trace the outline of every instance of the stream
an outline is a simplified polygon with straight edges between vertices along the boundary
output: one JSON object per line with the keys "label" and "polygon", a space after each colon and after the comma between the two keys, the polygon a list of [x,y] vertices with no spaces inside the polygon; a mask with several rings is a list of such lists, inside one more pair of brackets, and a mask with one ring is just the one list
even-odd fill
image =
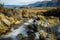
{"label": "stream", "polygon": [[31,19],[29,20],[18,27],[18,28],[14,30],[14,28],[11,28],[11,33],[10,33],[6,35],[2,35],[0,38],[0,39],[3,38],[1,39],[7,38],[11,38],[13,40],[18,40],[17,37],[19,34],[22,34],[26,37],[28,37],[27,32],[29,29],[28,30],[28,25],[33,24],[34,20],[35,19]]}

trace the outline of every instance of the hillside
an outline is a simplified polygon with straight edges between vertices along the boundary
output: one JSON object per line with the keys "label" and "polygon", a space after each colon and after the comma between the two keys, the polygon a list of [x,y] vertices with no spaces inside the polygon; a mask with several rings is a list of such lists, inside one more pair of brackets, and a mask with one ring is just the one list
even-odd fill
{"label": "hillside", "polygon": [[[43,28],[51,26],[52,27],[53,25],[56,25],[60,23],[60,16],[59,16],[60,14],[59,14],[60,13],[60,8],[56,8],[56,7],[42,7],[40,8],[38,7],[38,8],[36,7],[36,8],[33,8],[33,7],[23,7],[23,8],[4,8],[2,4],[0,8],[0,36],[5,35],[5,34],[9,34],[11,32],[11,28],[14,28],[15,29],[17,28],[18,25],[20,25],[26,22],[32,18],[34,19],[37,19],[35,20],[37,25],[41,25],[41,26],[36,26],[37,27],[37,29],[34,29],[38,31],[41,30],[39,27],[43,26]],[[30,31],[36,32],[31,29]],[[45,36],[44,35],[42,37],[44,38],[44,37],[46,37],[47,35]],[[44,31],[44,33],[47,33]],[[32,25],[30,25],[32,27]],[[37,21],[37,20],[39,20]],[[43,25],[42,24],[43,24]],[[46,29],[45,29],[46,30]]]}
{"label": "hillside", "polygon": [[60,5],[60,1],[55,2],[51,1],[44,1],[42,2],[38,2],[31,4],[27,5],[29,6],[36,7],[45,7],[43,6],[48,7],[50,7],[48,6],[53,7],[59,7]]}

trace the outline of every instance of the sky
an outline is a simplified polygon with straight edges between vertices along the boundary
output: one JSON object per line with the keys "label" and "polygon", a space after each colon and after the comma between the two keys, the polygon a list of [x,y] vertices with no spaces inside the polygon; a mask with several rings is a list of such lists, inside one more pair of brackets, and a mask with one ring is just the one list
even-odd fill
{"label": "sky", "polygon": [[39,2],[44,1],[52,1],[50,0],[0,0],[0,4],[3,4],[4,2],[4,5],[25,5],[37,2],[37,1],[41,1]]}

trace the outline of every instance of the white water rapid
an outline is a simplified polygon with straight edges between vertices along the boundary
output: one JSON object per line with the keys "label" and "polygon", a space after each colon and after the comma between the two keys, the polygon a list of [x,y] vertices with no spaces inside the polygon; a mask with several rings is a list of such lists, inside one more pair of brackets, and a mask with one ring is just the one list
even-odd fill
{"label": "white water rapid", "polygon": [[25,23],[24,23],[16,29],[14,30],[15,29],[11,28],[11,33],[7,34],[9,35],[4,35],[0,38],[12,38],[12,40],[17,40],[16,36],[17,38],[17,35],[22,34],[26,37],[28,37],[27,33],[28,29],[28,25],[33,24],[34,19],[31,19],[29,20]]}

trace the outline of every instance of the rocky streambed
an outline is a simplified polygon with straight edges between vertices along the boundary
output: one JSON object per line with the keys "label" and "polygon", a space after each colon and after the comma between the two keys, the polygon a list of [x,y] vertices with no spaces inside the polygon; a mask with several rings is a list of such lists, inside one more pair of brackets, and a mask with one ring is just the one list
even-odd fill
{"label": "rocky streambed", "polygon": [[[9,34],[3,35],[0,37],[1,40],[58,40],[56,39],[59,38],[59,37],[60,33],[59,35],[60,31],[57,30],[60,30],[60,29],[58,29],[60,26],[60,24],[54,25],[50,25],[49,23],[45,22],[45,23],[40,22],[42,23],[37,23],[38,20],[34,19],[31,19],[21,25],[17,28],[16,29],[12,28],[11,27],[11,32]],[[32,38],[33,39],[31,39],[31,38]]]}
{"label": "rocky streambed", "polygon": [[60,39],[60,15],[59,17],[60,13],[60,8],[49,8],[49,6],[47,10],[47,8],[18,8],[20,9],[15,8],[9,9],[10,8],[5,8],[1,7],[0,12],[0,40],[56,40]]}

